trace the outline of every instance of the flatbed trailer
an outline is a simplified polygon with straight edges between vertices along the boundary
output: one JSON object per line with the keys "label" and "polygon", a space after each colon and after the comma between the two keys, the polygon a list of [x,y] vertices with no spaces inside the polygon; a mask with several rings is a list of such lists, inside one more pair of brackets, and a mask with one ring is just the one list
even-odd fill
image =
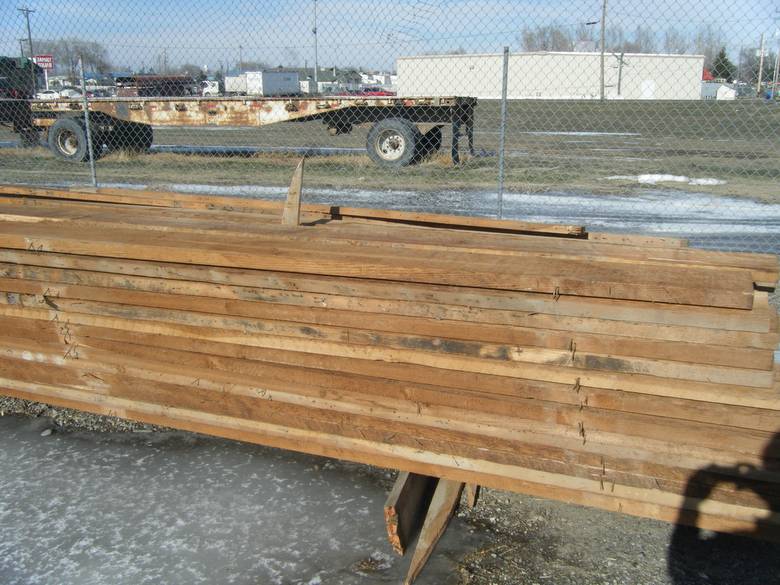
{"label": "flatbed trailer", "polygon": [[[367,151],[372,160],[383,166],[398,167],[409,165],[438,151],[442,145],[443,125],[452,125],[451,157],[454,163],[460,163],[459,140],[462,133],[466,135],[470,154],[474,149],[473,133],[476,99],[469,97],[417,97],[413,98],[344,96],[320,96],[307,98],[295,97],[270,98],[224,97],[145,97],[93,98],[88,100],[90,126],[96,158],[106,149],[148,150],[153,142],[153,127],[258,127],[283,122],[321,120],[332,136],[349,133],[357,126],[368,126]],[[28,108],[13,120],[14,130],[29,141],[43,134],[52,150],[63,159],[81,163],[89,159],[83,99],[48,101],[30,99]]]}

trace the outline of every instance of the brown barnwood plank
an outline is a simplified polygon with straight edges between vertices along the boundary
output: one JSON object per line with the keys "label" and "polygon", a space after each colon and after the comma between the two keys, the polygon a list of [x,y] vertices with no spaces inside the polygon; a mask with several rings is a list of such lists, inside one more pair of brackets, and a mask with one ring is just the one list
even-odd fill
{"label": "brown barnwood plank", "polygon": [[[588,240],[566,240],[533,236],[478,234],[456,230],[393,228],[344,222],[321,223],[314,221],[311,228],[295,234],[296,239],[348,240],[366,245],[424,249],[434,247],[455,247],[462,250],[507,255],[538,253],[557,258],[584,258],[609,259],[613,261],[656,263],[683,263],[700,266],[751,268],[755,281],[773,287],[778,277],[778,262],[775,256],[766,254],[725,253],[684,248],[650,249],[643,247],[595,243]],[[250,233],[255,236],[285,233],[273,215],[248,216],[244,214],[204,211],[190,212],[185,216],[178,210],[159,210],[151,216],[146,210],[127,209],[120,220],[109,206],[92,203],[38,204],[20,209],[16,208],[17,200],[0,199],[0,215],[7,221],[75,221],[97,227],[114,224],[166,231],[174,230],[192,233],[208,233],[214,231],[239,234]]]}
{"label": "brown barnwood plank", "polygon": [[363,246],[386,247],[423,250],[456,248],[462,251],[524,257],[530,254],[541,254],[547,257],[563,259],[583,258],[654,266],[681,263],[699,267],[710,266],[714,268],[729,267],[750,268],[755,281],[765,286],[773,286],[778,277],[778,263],[776,257],[769,255],[712,252],[692,249],[667,249],[663,251],[594,244],[587,241],[568,242],[560,239],[541,240],[532,236],[496,236],[446,230],[407,230],[345,224],[341,222],[320,224],[315,221],[309,229],[292,233],[277,225],[270,217],[264,222],[249,222],[244,215],[235,215],[233,219],[211,212],[202,215],[159,212],[150,217],[147,212],[130,209],[119,218],[108,209],[83,206],[77,212],[61,207],[48,208],[38,205],[33,208],[21,210],[0,206],[0,217],[5,221],[58,221],[81,224],[99,229],[108,229],[112,226],[133,227],[137,229],[196,234],[208,234],[215,231],[225,234],[269,238],[284,236],[302,240],[329,243],[346,241]]}
{"label": "brown barnwood plank", "polygon": [[[570,461],[555,465],[543,458],[527,459],[518,456],[510,445],[502,449],[498,443],[489,449],[472,445],[474,438],[453,432],[432,432],[417,423],[402,425],[384,422],[376,427],[370,418],[344,413],[337,413],[306,409],[253,396],[228,394],[225,400],[215,401],[208,398],[213,392],[202,386],[197,386],[183,396],[181,389],[169,384],[137,380],[124,376],[118,384],[111,374],[90,371],[73,379],[61,374],[63,381],[54,382],[61,391],[98,391],[99,395],[163,405],[167,408],[192,408],[215,417],[229,417],[285,425],[289,419],[289,426],[359,438],[386,444],[390,436],[392,445],[405,445],[448,455],[457,466],[457,458],[464,455],[502,465],[519,466],[530,463],[529,469],[597,482],[600,490],[612,493],[644,493],[647,488],[654,494],[659,488],[671,493],[684,494],[687,485],[683,482],[666,481],[662,478],[642,482],[641,478],[600,468],[578,473],[576,464]],[[767,502],[754,494],[732,491],[732,497],[724,498],[730,492],[719,487],[713,491],[714,501],[762,508]],[[31,382],[37,387],[51,385],[54,378],[47,378],[46,373],[33,370],[34,376]],[[264,408],[249,413],[253,403],[265,402]],[[18,382],[8,378],[2,378],[3,385],[13,385]],[[657,496],[661,500],[668,496]]]}
{"label": "brown barnwood plank", "polygon": [[[277,321],[289,321],[314,325],[364,328],[370,324],[372,330],[398,333],[412,330],[421,335],[498,344],[527,345],[575,352],[631,356],[768,370],[772,369],[773,355],[771,348],[761,349],[679,341],[657,341],[629,337],[617,327],[612,328],[623,335],[597,334],[549,331],[539,327],[515,327],[503,325],[386,314],[375,314],[367,323],[364,311],[340,310],[332,306],[284,307],[259,301],[239,300],[222,300],[216,297],[183,294],[184,285],[178,281],[174,286],[176,294],[75,285],[59,286],[51,282],[0,278],[0,291],[45,295],[49,298],[61,298],[110,302],[126,305],[164,309],[174,309]],[[700,332],[688,332],[692,337]]]}
{"label": "brown barnwood plank", "polygon": [[298,164],[294,172],[282,213],[282,225],[298,227],[300,223],[302,195],[302,188],[305,158],[304,156]]}
{"label": "brown barnwood plank", "polygon": [[[427,351],[429,344],[397,342],[383,348],[382,337],[367,332],[362,341],[359,330],[351,333],[295,325],[270,331],[262,322],[253,324],[252,320],[243,318],[235,321],[233,329],[222,329],[223,318],[119,305],[101,304],[60,299],[53,301],[45,299],[39,305],[55,304],[54,310],[74,324],[99,325],[119,318],[127,330],[163,334],[185,334],[198,338],[264,348],[405,364],[425,365],[443,369],[560,382],[582,383],[598,385],[609,384],[608,380],[616,375],[642,376],[661,388],[665,385],[679,386],[681,382],[703,382],[721,384],[740,384],[748,387],[770,388],[774,381],[774,372],[744,369],[639,359],[623,360],[601,355],[526,349],[507,351],[482,347],[486,351],[466,350],[460,355],[449,355],[445,352]],[[26,315],[50,319],[51,310],[25,307],[25,302],[9,305],[0,297],[0,315]],[[658,377],[661,371],[675,380]],[[463,349],[464,345],[456,344],[455,349]]]}
{"label": "brown barnwood plank", "polygon": [[80,229],[61,225],[0,223],[0,245],[17,249],[170,261],[218,266],[240,266],[259,269],[429,283],[437,283],[571,295],[643,300],[666,303],[703,304],[735,308],[751,308],[753,300],[753,284],[749,271],[727,268],[714,272],[705,267],[657,266],[652,268],[593,260],[585,268],[580,262],[542,258],[529,258],[519,265],[510,258],[470,253],[416,251],[411,255],[401,250],[393,250],[392,256],[381,250],[356,249],[347,245],[330,247],[327,251],[312,250],[310,246],[285,241],[270,247],[255,245],[250,238],[212,243],[206,248],[198,237],[153,232],[140,235],[133,230],[116,228],[107,233],[90,233],[88,238]]}
{"label": "brown barnwood plank", "polygon": [[191,410],[109,397],[97,397],[89,392],[21,383],[10,389],[3,380],[0,384],[5,393],[25,398],[32,395],[45,398],[45,402],[79,404],[82,409],[91,410],[95,399],[103,412],[122,413],[136,419],[233,438],[243,437],[267,445],[388,466],[464,481],[477,481],[488,486],[592,505],[627,513],[632,513],[674,521],[681,506],[698,509],[697,521],[700,527],[709,527],[716,530],[728,530],[738,526],[745,528],[759,528],[755,536],[777,539],[779,527],[773,521],[763,522],[758,520],[765,512],[759,509],[712,501],[697,501],[679,496],[645,489],[616,486],[614,492],[600,490],[598,481],[581,479],[462,457],[453,460],[424,450],[394,445],[381,445],[368,441],[343,437],[336,438],[322,431],[293,428],[266,423],[209,415]]}
{"label": "brown barnwood plank", "polygon": [[93,394],[62,390],[55,387],[33,387],[28,384],[11,387],[0,384],[4,394],[30,400],[42,400],[50,404],[128,418],[139,421],[276,447],[401,469],[463,481],[479,482],[483,485],[615,511],[623,513],[669,521],[693,522],[700,528],[726,532],[737,531],[748,533],[757,538],[780,541],[780,529],[757,519],[759,514],[748,509],[740,516],[735,514],[721,515],[711,511],[711,502],[701,502],[689,498],[684,501],[690,506],[697,506],[698,514],[679,516],[678,503],[660,504],[596,492],[586,492],[577,485],[558,485],[556,476],[528,474],[518,469],[519,474],[508,474],[506,469],[492,465],[484,469],[465,458],[459,458],[460,467],[450,468],[436,456],[407,448],[370,444],[358,439],[315,440],[323,437],[320,433],[295,430],[268,424],[243,421],[213,420],[195,411],[165,408],[152,404],[136,403],[119,399],[102,399],[95,401]]}
{"label": "brown barnwood plank", "polygon": [[430,338],[412,335],[395,335],[367,329],[345,328],[255,319],[244,317],[232,317],[182,310],[170,310],[103,302],[82,301],[59,297],[55,301],[46,295],[39,302],[37,297],[22,298],[22,304],[56,305],[56,309],[68,318],[73,314],[124,318],[131,321],[138,319],[149,323],[176,324],[210,329],[225,339],[232,337],[238,342],[264,347],[275,347],[333,355],[364,355],[374,359],[407,363],[429,363],[443,368],[513,375],[510,370],[518,364],[530,372],[536,366],[589,369],[598,372],[640,373],[651,376],[767,388],[772,387],[774,376],[768,357],[761,370],[636,357],[616,357],[582,351],[577,347],[553,349],[463,341],[458,339]]}
{"label": "brown barnwood plank", "polygon": [[[271,291],[290,302],[302,293],[320,295],[320,304],[326,306],[346,295],[385,301],[381,312],[387,312],[394,303],[405,303],[409,306],[435,307],[431,316],[440,317],[440,303],[464,308],[470,312],[486,310],[509,311],[532,326],[541,318],[554,323],[559,319],[571,318],[619,321],[621,326],[664,325],[641,329],[641,334],[650,336],[657,330],[656,338],[664,338],[669,325],[712,329],[710,336],[721,331],[776,332],[776,312],[769,308],[766,292],[754,292],[754,310],[746,311],[720,308],[574,297],[561,297],[556,300],[550,295],[425,284],[380,282],[357,278],[345,280],[330,276],[306,275],[220,267],[218,271],[211,267],[165,262],[93,257],[73,254],[62,255],[0,248],[0,260],[22,265],[25,271],[37,266],[67,269],[69,273],[74,269],[117,274],[128,277],[162,278],[176,281],[187,280],[220,285],[249,287],[247,299],[267,298]],[[752,346],[774,347],[774,341],[766,345],[753,341]],[[505,324],[508,315],[503,313],[504,318],[493,321]],[[562,328],[571,328],[570,322],[565,322]],[[734,343],[743,344],[740,337]]]}
{"label": "brown barnwood plank", "polygon": [[404,585],[410,585],[416,580],[448,525],[458,505],[464,486],[462,482],[440,479],[437,484],[434,494],[427,512],[407,575],[404,581]]}
{"label": "brown barnwood plank", "polygon": [[304,227],[281,227],[282,203],[146,192],[30,192],[0,196],[0,384],[4,393],[161,422],[178,427],[377,464],[452,481],[509,489],[722,530],[756,528],[770,539],[780,530],[778,519],[766,516],[767,504],[780,489],[780,394],[780,374],[769,358],[780,334],[777,315],[763,289],[773,288],[778,272],[774,257],[704,252],[685,248],[677,241],[583,234],[568,239],[491,223],[490,227],[407,214],[314,208],[303,213]]}
{"label": "brown barnwood plank", "polygon": [[[26,285],[11,280],[40,282],[50,296],[87,294],[82,287],[94,287],[98,290],[110,289],[112,294],[127,295],[149,293],[176,295],[161,306],[169,306],[188,298],[195,298],[197,303],[206,300],[239,314],[244,306],[252,311],[244,315],[262,317],[267,306],[279,320],[302,312],[322,323],[336,323],[343,318],[355,318],[364,324],[366,312],[372,316],[372,325],[379,328],[387,320],[394,320],[408,330],[408,322],[459,333],[453,336],[469,339],[514,342],[516,337],[557,339],[558,347],[569,347],[573,341],[585,350],[588,343],[601,348],[600,353],[616,353],[609,346],[614,335],[620,338],[620,352],[651,357],[680,356],[681,342],[695,351],[698,344],[710,346],[697,357],[702,363],[727,364],[733,362],[747,366],[751,364],[748,354],[761,355],[751,349],[774,349],[780,337],[777,332],[763,336],[746,333],[734,333],[706,328],[673,326],[655,327],[651,324],[616,322],[611,319],[551,317],[543,318],[537,313],[472,308],[466,309],[457,306],[408,301],[390,301],[357,296],[327,295],[300,291],[298,285],[293,293],[264,288],[225,286],[209,283],[141,277],[77,270],[63,270],[0,262],[0,275],[7,292]],[[767,312],[766,293],[756,293],[755,305],[762,312]],[[723,351],[711,346],[727,346],[736,351],[721,355]],[[30,288],[17,291],[38,290]],[[80,297],[94,299],[98,296]]]}
{"label": "brown barnwood plank", "polygon": [[[304,380],[348,388],[353,384],[345,376],[358,376],[355,387],[372,390],[384,395],[405,398],[428,412],[431,406],[453,404],[478,412],[485,411],[527,418],[534,413],[554,419],[570,410],[578,421],[582,421],[583,406],[588,405],[586,414],[588,427],[600,425],[598,420],[592,420],[591,413],[602,412],[607,423],[616,419],[609,411],[658,416],[667,418],[721,424],[727,419],[731,426],[772,432],[780,426],[780,413],[770,410],[709,403],[703,409],[700,401],[682,400],[581,386],[575,393],[570,386],[523,380],[511,380],[483,375],[471,385],[461,383],[462,388],[446,386],[446,393],[437,393],[435,388],[402,380],[392,381],[387,378],[363,377],[362,373],[347,372],[340,374],[337,362],[333,371],[305,369]],[[132,333],[124,339],[111,330],[73,325],[57,321],[44,322],[5,317],[0,322],[5,333],[10,339],[28,339],[40,342],[58,342],[66,329],[69,336],[78,337],[80,343],[108,349],[113,354],[155,358],[164,355],[173,363],[197,363],[200,367],[254,374],[262,370],[262,380],[274,379],[294,380],[297,373],[286,365],[260,361],[258,364],[230,357],[229,350],[219,357],[220,348],[211,344],[200,346],[187,345],[185,350],[173,350],[180,339]],[[440,371],[441,382],[447,383],[454,376]],[[750,391],[745,388],[734,388],[735,396]]]}
{"label": "brown barnwood plank", "polygon": [[[687,464],[693,470],[709,460],[746,462],[748,454],[762,447],[771,435],[757,436],[753,447],[745,446],[753,433],[731,433],[728,444],[722,442],[713,449],[694,447],[702,441],[694,438],[685,450],[668,443],[669,436],[677,436],[677,441],[691,439],[691,429],[683,423],[653,439],[642,443],[649,467],[638,467],[629,460],[639,456],[636,449],[627,450],[620,445],[632,443],[609,433],[592,432],[587,442],[581,440],[576,419],[566,425],[563,420],[553,420],[540,425],[528,420],[513,421],[511,417],[504,420],[501,415],[479,415],[463,406],[452,408],[428,404],[422,409],[400,397],[388,399],[387,386],[377,388],[377,395],[367,394],[360,390],[372,382],[357,380],[350,391],[343,383],[334,387],[326,384],[311,386],[310,375],[303,375],[298,382],[295,372],[276,378],[267,368],[250,376],[215,371],[191,365],[185,375],[180,372],[180,363],[193,364],[193,359],[185,356],[167,364],[123,358],[134,354],[130,346],[117,347],[111,356],[91,351],[76,338],[70,337],[70,343],[52,353],[43,353],[36,346],[25,352],[3,351],[11,359],[3,362],[5,371],[17,376],[33,375],[32,363],[61,365],[71,358],[71,367],[86,369],[77,379],[95,378],[103,383],[112,376],[132,376],[145,381],[142,386],[157,382],[187,386],[194,385],[198,390],[219,392],[221,402],[231,394],[272,401],[277,409],[283,404],[300,405],[358,415],[365,413],[382,419],[381,428],[389,432],[390,426],[396,425],[393,435],[404,432],[404,425],[425,424],[437,428],[437,437],[455,431],[484,437],[494,451],[507,440],[506,450],[516,456],[522,452],[532,459],[524,461],[523,465],[532,467],[550,460],[556,446],[597,454],[595,459],[583,460],[599,477],[608,457],[611,473],[639,473],[653,478],[648,485],[657,488],[659,479],[684,480],[657,461],[675,455],[700,458]],[[528,450],[533,443],[543,444],[545,432],[552,443],[540,451]],[[631,426],[611,428],[612,432],[632,434]],[[48,383],[67,380],[68,376],[61,372],[60,378],[42,379]],[[572,455],[558,455],[559,461],[573,463]],[[647,419],[633,425],[647,425]],[[710,427],[709,433],[717,432],[717,427]],[[521,440],[531,440],[528,444],[517,443]],[[188,398],[182,395],[179,399],[183,402]],[[741,453],[733,451],[741,446]]]}
{"label": "brown barnwood plank", "polygon": [[[68,318],[71,329],[84,325],[102,328],[102,335],[120,339],[126,331],[139,338],[145,334],[149,343],[156,344],[155,340],[160,339],[179,348],[197,347],[209,347],[209,351],[222,355],[250,356],[278,362],[325,369],[339,368],[354,373],[434,384],[444,381],[454,387],[470,386],[472,377],[476,383],[486,384],[495,379],[504,387],[508,377],[479,371],[469,371],[461,367],[456,370],[442,369],[436,359],[413,358],[401,368],[397,367],[397,363],[364,359],[367,352],[350,347],[330,346],[333,351],[326,353],[300,352],[308,346],[300,343],[288,344],[281,340],[266,347],[242,336],[227,336],[202,328],[183,325],[169,325],[109,317],[97,317],[74,313]],[[779,410],[780,400],[772,390],[756,388],[679,380],[669,381],[662,378],[637,374],[599,373],[572,368],[560,371],[544,366],[534,367],[527,365],[522,372],[500,367],[515,382],[524,383],[528,380],[566,384],[575,393],[578,386],[604,388],[628,392],[741,406]],[[0,314],[12,317],[22,317],[44,321],[61,319],[56,310],[0,305]]]}
{"label": "brown barnwood plank", "polygon": [[384,515],[389,541],[394,551],[400,555],[404,554],[419,532],[437,483],[438,478],[402,471],[398,475],[384,505]]}
{"label": "brown barnwood plank", "polygon": [[[0,185],[0,193],[12,195],[94,201],[111,203],[113,199],[116,203],[145,205],[154,204],[169,207],[219,208],[255,210],[280,212],[281,204],[275,201],[247,200],[243,198],[219,196],[201,196],[178,193],[134,190],[98,189],[91,191],[78,191],[58,189],[42,189],[10,185],[4,186]],[[443,226],[453,228],[480,229],[513,233],[540,233],[548,235],[581,236],[585,233],[581,226],[561,225],[526,222],[510,220],[497,220],[465,216],[454,216],[374,209],[309,204],[303,207],[303,211],[330,217],[351,217],[421,225]]]}
{"label": "brown barnwood plank", "polygon": [[[214,327],[247,331],[249,327],[262,331],[292,336],[317,337],[321,339],[348,339],[350,343],[374,343],[403,348],[414,347],[430,351],[476,354],[486,358],[505,359],[520,346],[530,346],[520,360],[544,359],[539,351],[535,359],[531,346],[559,351],[548,355],[556,363],[567,355],[572,356],[571,363],[590,360],[599,355],[625,356],[771,371],[774,353],[770,350],[672,342],[655,342],[620,336],[613,337],[584,334],[565,334],[530,328],[514,328],[377,314],[369,323],[360,312],[337,311],[320,307],[305,309],[273,307],[250,301],[224,301],[206,297],[120,290],[97,287],[47,285],[41,282],[0,278],[0,291],[40,296],[24,303],[29,305],[56,302],[65,310],[80,312],[126,316],[133,313],[140,317],[144,308],[160,310],[146,313],[192,325],[207,318]],[[399,333],[412,330],[420,335],[380,336],[380,332]],[[108,303],[103,305],[73,304],[72,300]],[[216,315],[226,315],[220,323]],[[163,312],[166,308],[177,312]],[[209,313],[200,317],[195,313]],[[718,381],[716,376],[707,379]]]}
{"label": "brown barnwood plank", "polygon": [[471,483],[465,484],[466,500],[467,504],[469,508],[475,508],[478,502],[481,490],[481,486]]}

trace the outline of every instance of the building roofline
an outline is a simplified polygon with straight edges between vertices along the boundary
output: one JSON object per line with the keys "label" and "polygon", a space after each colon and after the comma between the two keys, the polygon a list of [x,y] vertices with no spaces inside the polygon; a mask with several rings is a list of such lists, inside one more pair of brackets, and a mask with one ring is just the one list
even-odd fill
{"label": "building roofline", "polygon": [[[475,53],[473,54],[442,54],[402,56],[397,58],[398,61],[405,60],[434,59],[461,59],[475,57],[501,57],[502,53]],[[510,56],[545,56],[549,55],[576,56],[601,56],[600,52],[551,51],[550,51],[534,51],[530,52],[518,52],[510,53]],[[653,53],[623,53],[624,58],[640,58],[653,57],[657,58],[698,59],[704,59],[704,55],[675,54]],[[621,54],[613,51],[607,51],[605,55],[616,56]]]}

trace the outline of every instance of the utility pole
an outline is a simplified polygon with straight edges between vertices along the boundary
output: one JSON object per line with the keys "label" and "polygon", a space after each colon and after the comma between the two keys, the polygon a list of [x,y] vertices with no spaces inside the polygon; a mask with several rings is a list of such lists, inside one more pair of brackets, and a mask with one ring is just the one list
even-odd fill
{"label": "utility pole", "polygon": [[763,68],[765,45],[765,35],[762,33],[761,37],[760,50],[758,77],[756,89],[758,98],[760,97],[761,91],[761,85],[763,74]]}
{"label": "utility pole", "polygon": [[601,21],[600,38],[600,97],[601,101],[605,101],[605,45],[606,27],[607,5],[607,0],[603,0]]}
{"label": "utility pole", "polygon": [[318,40],[317,17],[317,8],[318,0],[313,0],[313,10],[314,22],[312,31],[314,40],[314,73],[315,93],[318,92]]}
{"label": "utility pole", "polygon": [[738,60],[736,80],[737,82],[741,82],[742,78],[742,74],[743,52],[743,47],[741,44],[739,51],[739,56]]}
{"label": "utility pole", "polygon": [[[775,63],[771,95],[773,101],[776,97],[778,86],[778,77],[780,66],[780,27],[776,27],[774,36],[777,40],[777,47],[775,59]],[[776,9],[775,23],[777,24],[780,19],[780,9]]]}
{"label": "utility pole", "polygon": [[32,93],[32,97],[35,97],[37,86],[35,73],[34,52],[31,33],[30,20],[30,14],[36,12],[36,11],[27,7],[21,7],[16,9],[25,15],[28,41],[28,46],[30,54],[31,85]]}
{"label": "utility pole", "polygon": [[617,94],[619,98],[622,94],[622,78],[624,62],[624,57],[625,53],[621,51],[619,59],[618,73],[617,88]]}
{"label": "utility pole", "polygon": [[239,61],[237,65],[238,69],[238,73],[241,74],[243,70],[243,46],[239,44]]}
{"label": "utility pole", "polygon": [[28,40],[24,38],[19,38],[18,40],[20,44],[20,55],[23,59],[25,57],[24,44]]}

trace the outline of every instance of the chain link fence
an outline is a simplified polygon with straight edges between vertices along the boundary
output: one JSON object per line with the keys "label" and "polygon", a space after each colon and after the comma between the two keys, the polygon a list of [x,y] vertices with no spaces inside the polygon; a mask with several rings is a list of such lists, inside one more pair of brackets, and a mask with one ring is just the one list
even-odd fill
{"label": "chain link fence", "polygon": [[31,0],[26,4],[4,3],[0,10],[0,172],[2,182],[143,187],[281,198],[299,157],[306,155],[305,197],[312,201],[585,224],[588,228],[691,237],[693,244],[719,249],[780,252],[780,100],[778,96],[779,7],[774,2],[736,2],[604,0],[547,1],[467,0],[283,0],[262,2]]}

